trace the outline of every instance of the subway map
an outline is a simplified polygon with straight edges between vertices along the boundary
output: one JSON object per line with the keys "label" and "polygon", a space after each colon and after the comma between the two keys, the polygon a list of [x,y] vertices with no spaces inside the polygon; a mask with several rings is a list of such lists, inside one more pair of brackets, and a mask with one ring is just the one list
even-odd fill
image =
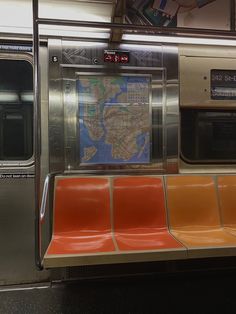
{"label": "subway map", "polygon": [[146,163],[150,162],[150,111],[149,106],[150,78],[147,76],[89,76],[85,75],[80,77],[77,82],[78,99],[79,103],[78,118],[79,122],[78,124],[80,155],[80,162],[83,164],[111,164],[134,163]]}

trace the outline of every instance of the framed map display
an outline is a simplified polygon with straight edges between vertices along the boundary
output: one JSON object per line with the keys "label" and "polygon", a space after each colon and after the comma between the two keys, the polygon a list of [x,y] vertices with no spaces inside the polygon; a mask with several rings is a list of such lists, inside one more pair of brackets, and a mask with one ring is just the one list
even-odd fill
{"label": "framed map display", "polygon": [[151,132],[151,120],[150,101],[151,77],[147,75],[119,75],[115,76],[107,75],[80,75],[77,81],[78,103],[79,103],[77,131],[79,135],[79,154],[81,164],[142,164],[150,162]]}

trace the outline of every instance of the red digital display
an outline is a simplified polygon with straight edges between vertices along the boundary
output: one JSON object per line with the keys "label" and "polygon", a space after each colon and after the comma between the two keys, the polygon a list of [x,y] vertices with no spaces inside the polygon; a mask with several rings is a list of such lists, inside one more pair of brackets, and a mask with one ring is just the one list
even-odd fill
{"label": "red digital display", "polygon": [[109,50],[105,50],[104,53],[104,62],[109,63],[120,63],[124,64],[129,63],[129,52],[125,51]]}

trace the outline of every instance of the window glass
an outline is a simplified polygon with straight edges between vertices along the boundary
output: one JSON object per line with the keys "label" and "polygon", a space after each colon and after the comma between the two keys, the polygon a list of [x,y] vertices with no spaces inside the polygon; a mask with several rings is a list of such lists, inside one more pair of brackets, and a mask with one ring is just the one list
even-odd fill
{"label": "window glass", "polygon": [[29,62],[22,60],[8,60],[0,59],[0,160],[4,160],[8,161],[15,160],[27,160],[31,158],[33,153],[33,82],[32,78],[33,76],[32,67]]}
{"label": "window glass", "polygon": [[186,161],[196,163],[200,162],[209,163],[229,163],[236,162],[236,111],[228,110],[203,110],[185,109],[181,111],[181,146],[182,158]]}

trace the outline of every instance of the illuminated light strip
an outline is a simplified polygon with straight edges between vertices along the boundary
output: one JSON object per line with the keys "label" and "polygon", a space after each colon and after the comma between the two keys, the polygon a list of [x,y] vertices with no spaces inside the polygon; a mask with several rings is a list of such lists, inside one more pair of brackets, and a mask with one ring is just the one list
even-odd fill
{"label": "illuminated light strip", "polygon": [[76,37],[81,38],[102,39],[108,39],[110,36],[110,32],[108,31],[93,29],[89,29],[89,27],[86,31],[83,27],[82,31],[81,28],[77,27],[58,26],[52,27],[54,26],[41,26],[40,24],[40,35],[51,36],[58,36],[58,34],[61,36]]}
{"label": "illuminated light strip", "polygon": [[228,46],[235,46],[236,48],[236,39],[221,39],[203,38],[183,37],[160,36],[148,35],[142,35],[124,34],[122,38],[123,40],[132,41],[154,42],[159,43],[163,43],[184,44],[194,44],[209,45]]}
{"label": "illuminated light strip", "polygon": [[33,102],[33,92],[22,92],[21,95],[21,100],[24,102]]}
{"label": "illuminated light strip", "polygon": [[[49,26],[45,27],[44,25],[44,27],[40,27],[40,35],[45,36],[58,36],[73,37],[95,39],[108,39],[110,36],[110,31],[105,32],[101,32],[96,29],[87,31],[80,31],[80,28],[70,27],[53,27],[55,28]],[[17,28],[13,27],[4,27],[0,26],[0,32],[2,35],[10,33],[10,34],[14,33],[15,34],[28,34],[26,35],[32,34],[32,28],[22,27]]]}
{"label": "illuminated light strip", "polygon": [[15,92],[1,91],[0,94],[0,103],[11,102],[19,102],[19,97],[17,93]]}

